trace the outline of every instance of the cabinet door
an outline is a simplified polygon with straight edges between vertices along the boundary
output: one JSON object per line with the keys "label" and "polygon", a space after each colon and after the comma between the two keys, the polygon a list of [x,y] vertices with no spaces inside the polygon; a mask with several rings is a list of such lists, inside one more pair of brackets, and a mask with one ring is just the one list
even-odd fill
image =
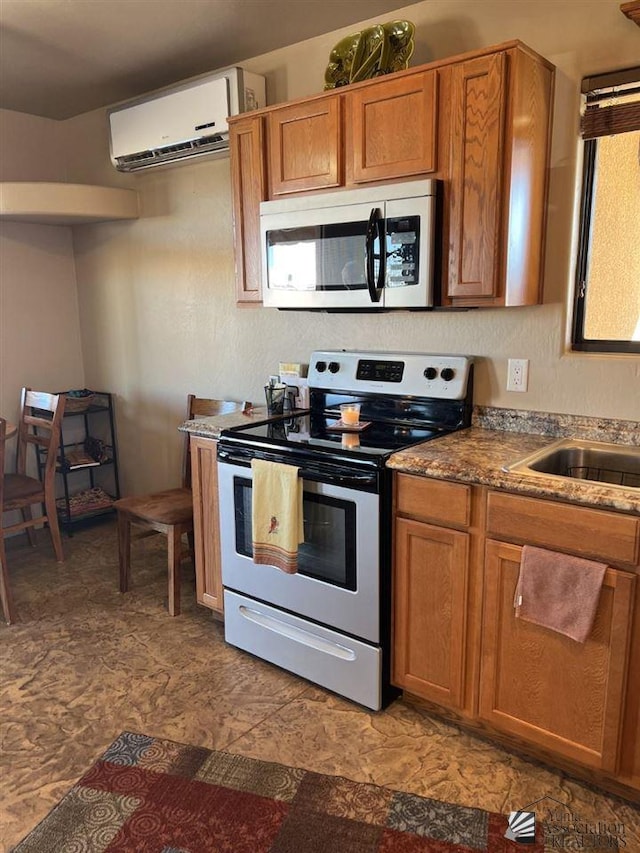
{"label": "cabinet door", "polygon": [[406,519],[397,519],[396,524],[396,547],[394,573],[394,594],[393,683],[418,696],[455,709],[461,709],[463,702],[464,658],[467,606],[469,534]]}
{"label": "cabinet door", "polygon": [[259,302],[261,298],[261,250],[259,226],[259,204],[266,199],[267,190],[265,160],[264,118],[260,116],[246,116],[230,124],[230,153],[232,181],[234,242],[236,274],[236,297],[238,302]]}
{"label": "cabinet door", "polygon": [[336,94],[316,100],[289,105],[268,114],[269,140],[269,167],[271,197],[281,194],[339,186],[342,181],[342,153],[341,106],[340,97]]}
{"label": "cabinet door", "polygon": [[449,257],[448,296],[454,298],[492,297],[498,295],[499,269],[499,250],[501,243],[501,199],[503,172],[503,137],[505,116],[506,56],[501,52],[455,65],[452,70],[452,121],[450,164]]}
{"label": "cabinet door", "polygon": [[592,634],[583,645],[558,633],[515,617],[513,603],[521,555],[520,547],[489,540],[486,546],[480,706],[480,717],[497,729],[591,767],[614,772],[617,764],[635,576],[618,570],[607,569]]}
{"label": "cabinet door", "polygon": [[197,602],[221,614],[223,610],[223,602],[219,537],[219,515],[217,469],[217,440],[190,436],[194,528]]}
{"label": "cabinet door", "polygon": [[348,163],[348,182],[357,183],[427,173],[436,170],[436,131],[437,75],[434,70],[403,77],[397,80],[380,81],[346,94],[346,114],[349,118]]}

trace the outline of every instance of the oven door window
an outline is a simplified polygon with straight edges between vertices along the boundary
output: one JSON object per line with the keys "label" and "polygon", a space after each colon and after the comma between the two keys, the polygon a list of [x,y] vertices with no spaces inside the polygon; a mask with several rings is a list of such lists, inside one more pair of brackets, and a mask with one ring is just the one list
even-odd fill
{"label": "oven door window", "polygon": [[[353,591],[357,589],[356,568],[356,506],[352,501],[305,491],[304,496],[304,532],[305,542],[299,546],[298,574],[316,579],[341,588]],[[250,479],[234,477],[234,504],[236,551],[251,559],[253,554],[252,545],[252,484]]]}

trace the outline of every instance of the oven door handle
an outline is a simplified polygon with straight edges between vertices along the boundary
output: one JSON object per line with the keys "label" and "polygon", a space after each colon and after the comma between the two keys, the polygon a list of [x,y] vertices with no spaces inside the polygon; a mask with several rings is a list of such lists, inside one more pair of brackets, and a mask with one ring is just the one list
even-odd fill
{"label": "oven door handle", "polygon": [[[323,482],[338,485],[346,488],[371,487],[376,485],[377,479],[377,472],[373,470],[369,471],[343,471],[320,464],[315,468],[299,467],[298,475],[301,479],[311,482]],[[246,456],[218,447],[218,460],[223,463],[250,469],[251,457],[258,458],[260,453],[255,453]]]}
{"label": "oven door handle", "polygon": [[[331,477],[331,481],[340,485],[349,486],[360,484],[371,484],[375,483],[375,473],[368,473],[366,474],[353,474],[346,476],[335,475]],[[317,478],[313,473],[301,471],[299,476],[306,480],[312,481]]]}
{"label": "oven door handle", "polygon": [[246,467],[250,467],[250,456],[247,456],[239,454],[234,454],[230,451],[218,447],[217,454],[218,461],[232,465],[237,465]]}

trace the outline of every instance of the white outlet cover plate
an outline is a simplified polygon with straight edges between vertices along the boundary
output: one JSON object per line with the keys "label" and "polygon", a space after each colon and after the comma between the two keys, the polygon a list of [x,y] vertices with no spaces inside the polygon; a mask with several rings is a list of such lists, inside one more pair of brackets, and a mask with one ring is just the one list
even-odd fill
{"label": "white outlet cover plate", "polygon": [[507,391],[526,392],[528,387],[528,383],[529,359],[508,359]]}

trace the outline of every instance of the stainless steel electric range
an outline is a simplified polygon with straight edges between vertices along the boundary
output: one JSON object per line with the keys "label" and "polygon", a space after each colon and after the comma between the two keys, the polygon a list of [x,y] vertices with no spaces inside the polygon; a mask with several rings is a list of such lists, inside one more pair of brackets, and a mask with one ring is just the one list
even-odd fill
{"label": "stainless steel electric range", "polygon": [[[385,461],[393,452],[470,426],[472,409],[473,365],[470,357],[411,353],[356,352],[339,350],[314,352],[309,367],[310,411],[224,430],[217,447],[226,641],[372,709],[384,708],[397,694],[390,682],[391,629],[392,479]],[[257,458],[297,466],[304,490],[304,544],[300,545],[298,573],[288,575],[276,567],[253,564],[251,518],[252,485],[251,460]],[[347,432],[339,428],[341,402],[361,402],[360,430]]]}

